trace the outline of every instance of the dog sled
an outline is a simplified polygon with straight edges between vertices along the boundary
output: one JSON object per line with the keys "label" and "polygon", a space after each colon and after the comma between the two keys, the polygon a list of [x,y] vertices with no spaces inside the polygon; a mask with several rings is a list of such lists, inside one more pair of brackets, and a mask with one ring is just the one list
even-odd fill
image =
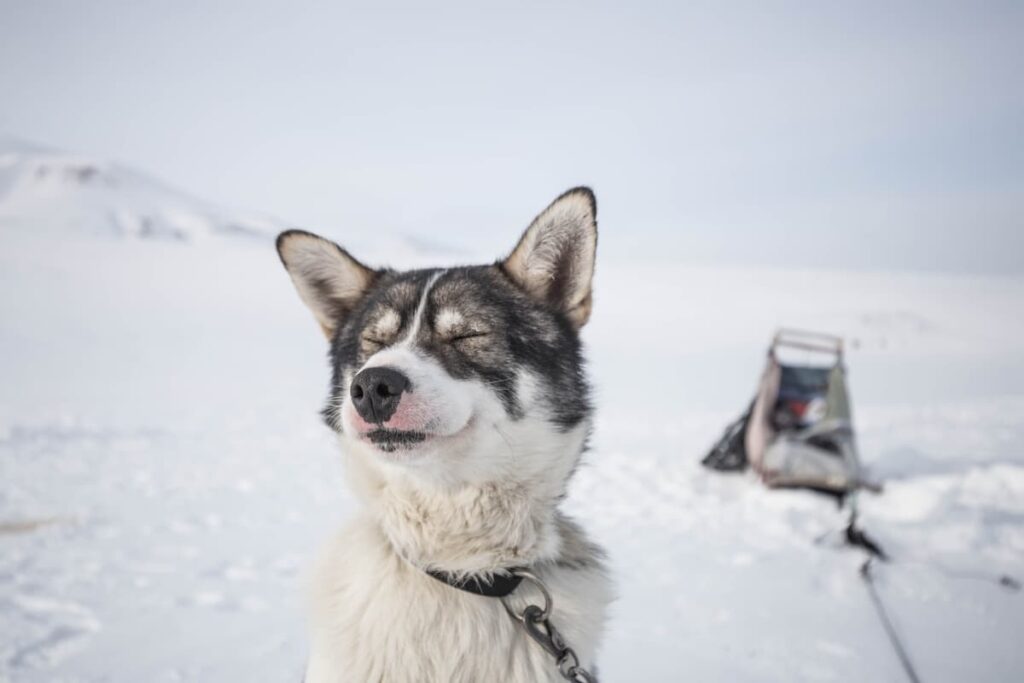
{"label": "dog sled", "polygon": [[[850,516],[840,537],[828,533],[815,539],[815,546],[828,542],[830,546],[858,549],[865,554],[859,573],[867,589],[873,607],[910,683],[917,683],[921,680],[902,638],[895,627],[876,577],[876,566],[901,562],[900,558],[891,556],[858,521],[859,490],[880,491],[882,486],[868,479],[860,463],[853,426],[851,404],[847,385],[842,339],[830,335],[783,328],[774,335],[754,398],[743,415],[729,425],[701,463],[710,468],[725,471],[753,470],[768,487],[799,487],[833,495]],[[966,574],[929,562],[933,568],[952,577],[985,580],[1012,592],[1021,590],[1020,580],[1007,574],[985,572]]]}
{"label": "dog sled", "polygon": [[878,487],[864,478],[857,450],[846,378],[842,339],[821,333],[784,329],[776,333],[769,348],[766,365],[754,398],[746,412],[729,427],[703,460],[704,465],[717,470],[734,471],[752,468],[769,487],[801,487],[843,496],[864,487],[877,491]]}

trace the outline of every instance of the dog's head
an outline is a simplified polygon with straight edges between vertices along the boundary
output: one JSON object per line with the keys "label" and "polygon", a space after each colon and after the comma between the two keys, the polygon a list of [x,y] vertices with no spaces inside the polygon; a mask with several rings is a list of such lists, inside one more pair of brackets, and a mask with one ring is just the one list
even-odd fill
{"label": "dog's head", "polygon": [[560,488],[578,460],[589,426],[590,405],[577,333],[589,317],[596,242],[596,204],[591,190],[579,187],[560,196],[532,222],[508,257],[492,265],[401,272],[367,267],[333,242],[303,231],[285,231],[277,240],[278,252],[303,301],[309,306],[329,340],[333,374],[331,394],[323,416],[341,436],[347,450],[381,473],[428,477],[447,483],[483,483],[503,478],[535,484],[545,480]]}

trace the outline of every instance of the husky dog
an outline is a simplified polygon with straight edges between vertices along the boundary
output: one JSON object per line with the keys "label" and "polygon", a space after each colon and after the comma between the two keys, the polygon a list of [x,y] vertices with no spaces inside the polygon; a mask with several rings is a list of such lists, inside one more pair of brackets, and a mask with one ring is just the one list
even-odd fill
{"label": "husky dog", "polygon": [[[306,673],[306,683],[535,682],[562,680],[551,656],[531,639],[497,599],[458,588],[508,579],[511,568],[526,568],[542,580],[554,598],[551,620],[591,673],[612,589],[601,551],[557,508],[583,452],[591,424],[591,410],[578,333],[591,313],[591,286],[596,247],[596,204],[591,190],[579,187],[560,196],[531,223],[508,258],[491,265],[400,272],[366,267],[333,242],[303,231],[286,231],[277,238],[277,250],[301,297],[329,340],[333,379],[324,418],[339,435],[351,483],[365,510],[327,546],[314,577],[312,646]],[[507,599],[511,605],[543,604],[540,593],[525,580]]]}

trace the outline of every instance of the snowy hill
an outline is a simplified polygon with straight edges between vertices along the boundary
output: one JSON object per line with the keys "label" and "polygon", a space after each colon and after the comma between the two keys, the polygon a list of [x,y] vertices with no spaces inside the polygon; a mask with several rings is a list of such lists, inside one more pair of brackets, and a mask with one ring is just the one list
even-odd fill
{"label": "snowy hill", "polygon": [[27,226],[34,232],[54,232],[68,234],[91,234],[122,238],[149,239],[194,242],[214,237],[262,237],[272,235],[278,228],[274,221],[256,216],[238,216],[169,187],[142,173],[115,163],[52,150],[13,139],[0,137],[0,231],[8,231]]}

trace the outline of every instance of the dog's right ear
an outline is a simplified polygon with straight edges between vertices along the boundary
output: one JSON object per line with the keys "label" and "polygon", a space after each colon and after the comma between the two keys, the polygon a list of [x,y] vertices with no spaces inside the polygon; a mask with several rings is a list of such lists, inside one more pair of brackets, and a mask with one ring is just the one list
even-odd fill
{"label": "dog's right ear", "polygon": [[299,230],[288,230],[280,234],[276,241],[277,251],[301,298],[312,311],[329,340],[377,277],[378,273],[360,263],[338,245],[317,235]]}

